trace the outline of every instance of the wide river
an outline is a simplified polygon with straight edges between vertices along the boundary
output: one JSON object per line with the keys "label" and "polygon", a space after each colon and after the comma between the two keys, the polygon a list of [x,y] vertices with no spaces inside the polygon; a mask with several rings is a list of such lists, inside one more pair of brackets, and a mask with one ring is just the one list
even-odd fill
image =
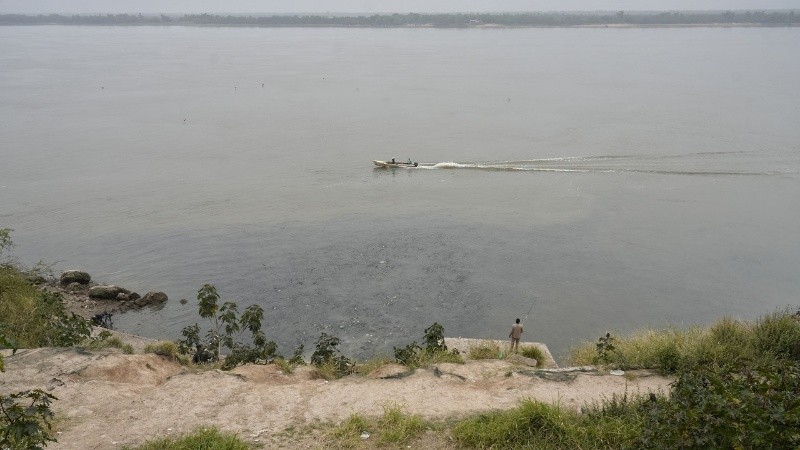
{"label": "wide river", "polygon": [[[309,349],[322,331],[341,337],[346,355],[365,357],[422,339],[423,329],[438,320],[450,337],[505,338],[515,317],[524,319],[526,340],[545,342],[562,362],[568,348],[609,331],[627,332],[646,326],[708,324],[725,315],[749,319],[798,302],[800,272],[800,28],[536,29],[305,29],[32,26],[0,28],[0,227],[13,228],[14,254],[28,264],[56,261],[56,269],[83,268],[97,279],[137,291],[162,290],[171,298],[163,308],[114,317],[118,329],[154,337],[179,338],[182,327],[199,322],[195,297],[203,283],[215,284],[225,299],[265,307],[265,331],[288,354],[301,342]],[[374,169],[372,159],[419,160],[419,169]]]}

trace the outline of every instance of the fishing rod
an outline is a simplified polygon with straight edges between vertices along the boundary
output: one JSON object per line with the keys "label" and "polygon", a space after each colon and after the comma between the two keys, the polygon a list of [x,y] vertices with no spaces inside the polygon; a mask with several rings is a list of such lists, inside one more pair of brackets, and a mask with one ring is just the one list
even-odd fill
{"label": "fishing rod", "polygon": [[531,306],[525,316],[525,319],[526,321],[529,316],[536,301],[537,297],[535,295],[532,300]]}

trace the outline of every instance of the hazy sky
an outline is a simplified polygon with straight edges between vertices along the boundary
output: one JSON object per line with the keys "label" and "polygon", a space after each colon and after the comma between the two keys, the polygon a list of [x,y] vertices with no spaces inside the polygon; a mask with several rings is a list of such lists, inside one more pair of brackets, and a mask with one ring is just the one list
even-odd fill
{"label": "hazy sky", "polygon": [[270,12],[279,13],[296,12],[300,13],[323,12],[361,12],[372,13],[395,12],[463,12],[488,11],[586,11],[603,10],[607,11],[624,10],[632,11],[659,10],[722,10],[745,9],[800,9],[800,0],[406,0],[402,1],[356,0],[141,0],[0,0],[0,13],[21,13],[26,14],[49,13],[117,13],[126,12],[195,13],[200,12],[219,13]]}

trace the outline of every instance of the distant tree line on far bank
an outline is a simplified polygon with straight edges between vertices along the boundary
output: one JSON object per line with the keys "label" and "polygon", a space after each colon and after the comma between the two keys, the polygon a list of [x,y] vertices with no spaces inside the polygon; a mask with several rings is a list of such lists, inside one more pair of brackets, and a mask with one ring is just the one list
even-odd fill
{"label": "distant tree line on far bank", "polygon": [[800,11],[712,11],[636,12],[619,11],[612,13],[579,12],[571,13],[473,13],[425,14],[343,15],[222,15],[200,14],[174,15],[130,14],[80,15],[24,15],[12,14],[0,15],[0,25],[39,25],[48,24],[71,25],[169,25],[291,27],[440,27],[447,28],[489,26],[524,27],[555,27],[621,25],[644,26],[717,25],[776,26],[797,26],[800,22]]}

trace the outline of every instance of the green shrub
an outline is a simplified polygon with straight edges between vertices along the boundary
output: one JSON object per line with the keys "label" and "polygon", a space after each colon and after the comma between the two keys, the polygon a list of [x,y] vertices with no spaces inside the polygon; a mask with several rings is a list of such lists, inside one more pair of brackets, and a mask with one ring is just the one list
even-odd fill
{"label": "green shrub", "polygon": [[425,349],[430,352],[439,352],[447,350],[444,339],[444,327],[436,321],[432,325],[424,330],[423,342],[425,345]]}
{"label": "green shrub", "polygon": [[444,328],[436,322],[424,330],[424,338],[425,348],[421,347],[414,342],[402,348],[394,348],[395,359],[401,364],[411,367],[426,367],[431,364],[444,362],[463,363],[463,360],[457,350],[449,351],[444,343]]}
{"label": "green shrub", "polygon": [[325,379],[333,372],[333,377],[338,378],[352,373],[354,362],[344,356],[338,348],[340,341],[338,337],[329,335],[323,332],[318,339],[315,345],[315,350],[311,357],[311,363],[321,369],[322,374]]}
{"label": "green shrub", "polygon": [[796,320],[788,308],[762,317],[758,319],[753,327],[753,332],[755,336],[754,345],[757,351],[766,354],[781,358],[789,358],[800,361],[800,321]]}
{"label": "green shrub", "polygon": [[[220,297],[214,285],[205,284],[197,293],[199,316],[208,320],[211,326],[206,332],[205,337],[201,337],[201,327],[197,324],[185,327],[181,332],[185,339],[178,341],[178,350],[180,354],[193,356],[193,362],[198,363],[219,361],[223,346],[228,349],[229,353],[222,363],[222,368],[226,370],[245,363],[266,364],[271,363],[273,359],[279,356],[275,342],[267,340],[261,329],[264,309],[257,305],[248,306],[240,316],[237,305],[232,302],[225,302],[219,306]],[[243,343],[238,340],[245,330],[250,331],[252,345]]]}
{"label": "green shrub", "polygon": [[58,398],[39,389],[34,389],[7,395],[0,395],[0,449],[41,449],[46,446],[48,442],[57,442],[50,434],[51,421],[54,415],[50,408],[50,402]]}
{"label": "green shrub", "polygon": [[251,447],[234,434],[222,433],[216,428],[200,428],[189,434],[181,437],[173,438],[166,438],[149,441],[142,445],[137,447],[122,447],[128,450],[199,450],[203,449],[212,450],[249,450]]}
{"label": "green shrub", "polygon": [[175,342],[167,341],[161,341],[151,344],[147,344],[144,348],[144,353],[151,353],[173,359],[178,359],[179,354],[177,345]]}
{"label": "green shrub", "polygon": [[641,440],[642,445],[647,448],[798,448],[800,444],[800,388],[800,363],[784,360],[762,362],[741,367],[713,367],[709,369],[698,368],[680,373],[668,398],[649,403]]}
{"label": "green shrub", "polygon": [[658,349],[656,352],[656,367],[663,373],[674,373],[681,367],[681,355],[676,345],[668,345]]}
{"label": "green shrub", "polygon": [[0,325],[4,325],[7,337],[13,339],[20,348],[51,347],[64,347],[78,344],[89,337],[91,330],[90,322],[72,313],[68,314],[65,310],[59,294],[38,291],[19,270],[11,266],[2,266],[0,270]]}

